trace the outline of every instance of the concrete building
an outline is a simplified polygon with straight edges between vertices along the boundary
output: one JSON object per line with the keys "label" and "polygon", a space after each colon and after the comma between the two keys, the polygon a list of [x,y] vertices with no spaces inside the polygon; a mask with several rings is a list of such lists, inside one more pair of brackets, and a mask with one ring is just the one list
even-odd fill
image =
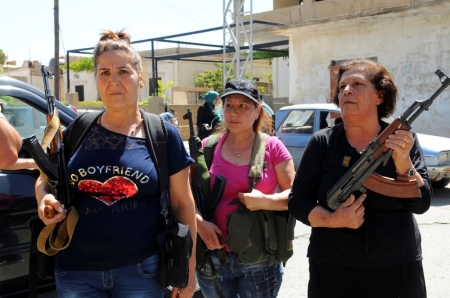
{"label": "concrete building", "polygon": [[[279,61],[273,63],[273,81],[274,97],[288,96],[290,103],[328,102],[331,98],[333,79],[333,67],[346,60],[359,57],[367,57],[374,58],[392,72],[399,89],[399,102],[394,116],[400,115],[416,100],[428,99],[441,85],[435,72],[438,68],[450,76],[450,0],[324,0],[320,1],[308,0],[274,0],[274,10],[253,15],[253,19],[284,24],[267,30],[264,33],[273,34],[276,38],[285,37],[289,38],[289,62]],[[428,112],[424,112],[413,124],[413,131],[441,136],[450,137],[450,90],[446,90],[438,97]],[[255,34],[253,40],[257,44],[259,35]]]}
{"label": "concrete building", "polygon": [[[44,91],[44,87],[41,70],[41,64],[38,60],[33,61],[25,60],[21,65],[17,65],[16,61],[8,61],[2,66],[3,70],[3,75],[9,76],[17,79],[34,86],[40,90]],[[64,78],[60,77],[60,92],[61,96],[60,100],[65,101],[65,90],[63,84],[63,79]],[[54,84],[50,81],[50,90],[53,95],[54,93]],[[53,70],[50,66],[46,68],[53,73]]]}
{"label": "concrete building", "polygon": [[[158,78],[165,86],[169,81],[173,81],[173,88],[167,92],[166,96],[170,98],[170,102],[176,104],[195,104],[198,99],[198,94],[203,91],[195,92],[194,85],[194,79],[196,74],[202,73],[208,70],[216,70],[214,62],[181,61],[175,60],[163,60],[158,62],[157,66],[158,74]],[[79,100],[92,101],[97,99],[97,93],[93,73],[74,73],[70,70],[70,92],[78,92]],[[152,60],[144,57],[151,57],[151,51],[139,51],[143,58],[144,80],[144,88],[141,89],[139,100],[143,101],[151,94],[152,82]],[[272,73],[272,67],[267,60],[254,61],[254,78],[263,84],[269,82],[264,73]],[[188,48],[183,48],[172,48],[155,50],[155,57],[183,54],[198,52],[200,49]],[[222,55],[215,56],[201,57],[198,59],[213,61],[222,62]]]}

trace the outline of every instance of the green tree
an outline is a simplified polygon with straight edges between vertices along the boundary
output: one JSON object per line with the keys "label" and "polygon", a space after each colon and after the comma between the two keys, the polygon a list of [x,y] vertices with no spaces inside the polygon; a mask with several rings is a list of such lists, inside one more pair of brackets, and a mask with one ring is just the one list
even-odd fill
{"label": "green tree", "polygon": [[6,56],[3,51],[4,50],[0,49],[0,65],[3,65],[4,64],[6,60]]}
{"label": "green tree", "polygon": [[[215,63],[216,70],[206,70],[202,73],[194,75],[194,86],[201,88],[211,88],[220,94],[222,93],[224,88],[223,83],[223,63]],[[264,94],[265,88],[261,86],[257,86],[260,93]],[[232,67],[228,78],[232,78],[234,75],[234,71]],[[226,68],[227,72],[230,67],[230,63],[226,63]],[[250,79],[250,73],[246,73],[245,76],[248,79]]]}
{"label": "green tree", "polygon": [[[269,64],[272,65],[272,62],[273,58],[278,58],[283,57],[281,58],[285,59],[289,58],[289,48],[285,48],[283,49],[279,49],[278,52],[272,51],[274,52],[258,51],[254,51],[253,54],[253,58],[254,60],[261,59],[267,59],[269,60]],[[249,55],[247,54],[242,54],[245,55]]]}
{"label": "green tree", "polygon": [[[80,59],[69,64],[69,69],[75,72],[75,73],[84,72],[93,73],[95,70],[94,62],[94,58],[92,57],[84,57]],[[67,69],[67,65],[63,65],[62,64],[61,69]]]}
{"label": "green tree", "polygon": [[[157,80],[158,87],[158,91],[156,97],[160,97],[164,98],[166,102],[170,103],[171,99],[169,95],[169,92],[173,86],[174,82],[171,80],[166,83],[168,84],[164,84],[161,80]],[[141,104],[146,105],[147,105],[149,100],[156,96],[150,96]]]}
{"label": "green tree", "polygon": [[[194,86],[201,88],[211,88],[215,91],[219,93],[219,94],[223,92],[223,63],[215,63],[216,70],[206,70],[202,73],[194,75]],[[233,68],[229,75],[230,78],[234,76]],[[226,63],[226,69],[228,70],[230,67],[230,63]]]}

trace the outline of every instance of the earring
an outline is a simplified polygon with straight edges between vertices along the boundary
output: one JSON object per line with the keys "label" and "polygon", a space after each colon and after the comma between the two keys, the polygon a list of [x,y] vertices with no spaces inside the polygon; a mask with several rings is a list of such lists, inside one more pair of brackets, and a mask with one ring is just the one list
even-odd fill
{"label": "earring", "polygon": [[144,86],[142,82],[140,82],[140,88],[143,88]]}

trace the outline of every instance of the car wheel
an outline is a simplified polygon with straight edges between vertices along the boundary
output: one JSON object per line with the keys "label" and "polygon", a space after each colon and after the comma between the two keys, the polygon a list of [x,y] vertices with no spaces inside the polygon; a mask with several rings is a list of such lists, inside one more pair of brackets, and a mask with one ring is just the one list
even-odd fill
{"label": "car wheel", "polygon": [[431,181],[432,187],[435,188],[443,188],[449,184],[450,182],[450,178],[444,178],[438,181]]}

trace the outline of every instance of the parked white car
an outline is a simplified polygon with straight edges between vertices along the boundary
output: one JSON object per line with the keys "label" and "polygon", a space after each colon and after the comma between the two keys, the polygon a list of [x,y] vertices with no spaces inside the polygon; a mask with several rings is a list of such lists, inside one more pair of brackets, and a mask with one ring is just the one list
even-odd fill
{"label": "parked white car", "polygon": [[[303,154],[304,149],[312,134],[317,131],[323,128],[332,126],[341,121],[340,114],[340,109],[333,104],[319,103],[313,104],[302,104],[287,106],[280,109],[275,116],[275,125],[276,135],[287,148],[293,157],[296,168]],[[450,183],[450,138],[441,137],[417,133],[417,135],[424,154],[429,174],[433,187],[438,188],[444,187]]]}

